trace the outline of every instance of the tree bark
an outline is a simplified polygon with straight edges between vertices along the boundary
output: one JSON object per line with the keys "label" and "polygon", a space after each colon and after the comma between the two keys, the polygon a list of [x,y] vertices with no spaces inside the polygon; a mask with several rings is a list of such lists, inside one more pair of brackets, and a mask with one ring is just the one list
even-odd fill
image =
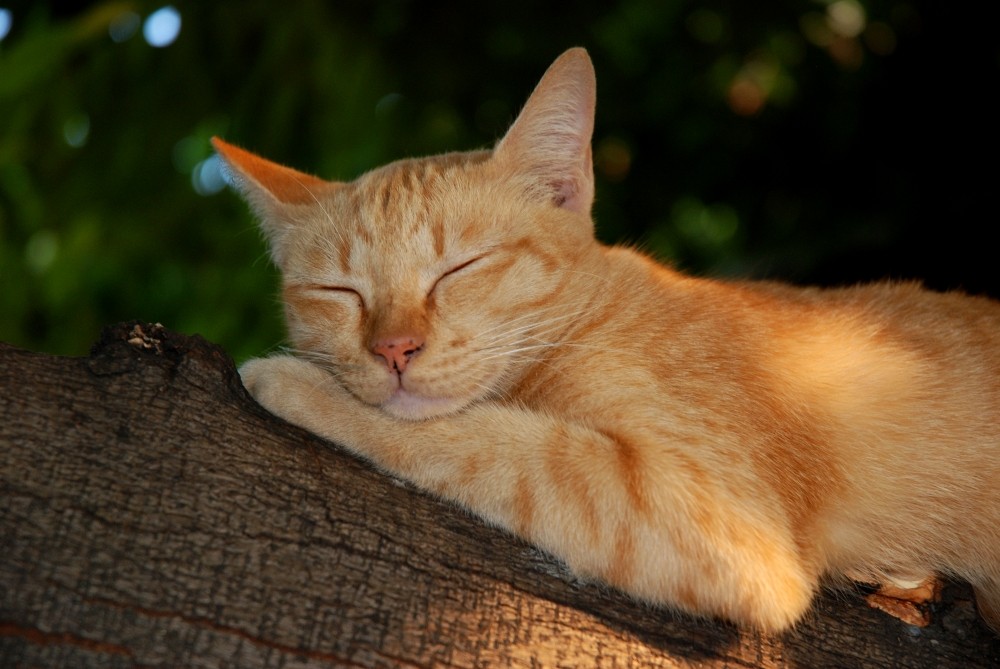
{"label": "tree bark", "polygon": [[578,582],[555,559],[451,506],[382,474],[334,446],[267,414],[245,392],[230,358],[217,346],[146,324],[130,323],[109,328],[87,358],[68,358],[32,353],[0,344],[0,537],[0,665],[7,667],[273,667],[346,666],[477,667],[483,666],[650,667],[1000,667],[1000,643],[976,617],[969,588],[949,583],[928,627],[918,629],[868,607],[857,592],[821,595],[807,619],[786,635],[768,636],[639,604],[600,585]]}

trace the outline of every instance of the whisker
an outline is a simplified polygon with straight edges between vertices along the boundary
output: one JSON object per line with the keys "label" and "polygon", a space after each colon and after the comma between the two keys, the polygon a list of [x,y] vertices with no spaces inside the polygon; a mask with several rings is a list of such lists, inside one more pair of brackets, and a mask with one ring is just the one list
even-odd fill
{"label": "whisker", "polygon": [[558,271],[568,273],[572,273],[590,277],[593,278],[598,279],[607,284],[613,283],[611,277],[601,275],[591,272],[581,270],[571,269],[560,267],[555,270]]}
{"label": "whisker", "polygon": [[508,356],[512,356],[524,351],[534,350],[557,347],[559,344],[551,343],[541,343],[543,344],[538,344],[523,346],[507,350],[493,352],[493,353],[482,358],[480,360],[484,361],[500,357]]}
{"label": "whisker", "polygon": [[332,375],[338,378],[342,376],[347,372],[360,369],[362,365],[345,363],[332,355],[318,351],[305,349],[299,349],[292,347],[284,347],[284,352],[314,363],[321,367]]}
{"label": "whisker", "polygon": [[557,307],[552,307],[538,311],[526,313],[512,319],[499,323],[476,334],[475,337],[479,337],[494,332],[499,329],[532,318],[536,318],[547,311],[555,309]]}
{"label": "whisker", "polygon": [[[575,319],[583,315],[582,311],[558,315],[547,319],[518,326],[499,333],[495,333],[493,337],[482,344],[486,345],[507,338],[511,338],[529,331],[535,330],[535,335],[537,336],[545,332],[550,331],[570,320]],[[479,338],[484,334],[496,330],[505,325],[509,325],[518,321],[523,320],[524,316],[518,318],[500,325],[478,334],[473,338]],[[542,330],[542,328],[549,328],[549,330]]]}

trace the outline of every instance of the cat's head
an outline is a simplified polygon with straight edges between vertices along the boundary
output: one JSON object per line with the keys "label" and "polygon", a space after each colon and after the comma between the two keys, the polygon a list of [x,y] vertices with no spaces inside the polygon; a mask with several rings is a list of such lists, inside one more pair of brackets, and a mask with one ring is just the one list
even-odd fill
{"label": "cat's head", "polygon": [[571,270],[595,248],[590,211],[594,193],[590,144],[596,87],[592,65],[583,48],[564,53],[547,71],[513,125],[492,151],[457,153],[391,163],[349,182],[326,181],[276,164],[214,138],[213,143],[231,172],[234,182],[256,212],[283,277],[283,297],[290,340],[296,351],[324,366],[356,397],[401,418],[419,419],[456,411],[485,396],[502,394],[576,318],[569,295],[580,276]]}

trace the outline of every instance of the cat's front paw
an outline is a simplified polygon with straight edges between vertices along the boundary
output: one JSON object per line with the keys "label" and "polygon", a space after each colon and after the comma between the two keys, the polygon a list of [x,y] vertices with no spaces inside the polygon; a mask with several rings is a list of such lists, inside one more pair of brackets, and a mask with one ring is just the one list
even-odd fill
{"label": "cat's front paw", "polygon": [[258,403],[272,413],[293,423],[302,425],[309,413],[309,406],[318,394],[327,394],[331,385],[337,384],[331,375],[316,365],[289,355],[277,355],[272,357],[252,359],[240,366],[239,373],[244,385]]}
{"label": "cat's front paw", "polygon": [[248,361],[238,369],[243,383],[257,402],[274,415],[352,450],[358,450],[365,437],[383,417],[376,409],[364,405],[346,390],[330,372],[310,362],[288,355],[277,355]]}

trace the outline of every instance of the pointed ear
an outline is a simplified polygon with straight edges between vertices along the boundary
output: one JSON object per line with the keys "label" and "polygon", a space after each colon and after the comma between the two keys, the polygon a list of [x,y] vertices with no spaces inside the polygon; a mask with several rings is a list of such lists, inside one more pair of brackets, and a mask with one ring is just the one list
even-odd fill
{"label": "pointed ear", "polygon": [[321,195],[337,187],[337,183],[324,180],[269,161],[250,152],[225,142],[216,136],[210,141],[225,164],[233,184],[246,200],[260,219],[261,226],[270,244],[272,255],[279,266],[282,266],[284,241],[287,231],[301,216],[295,215],[304,206],[316,206]]}
{"label": "pointed ear", "polygon": [[574,48],[565,52],[548,68],[513,125],[495,148],[494,157],[507,162],[515,169],[528,178],[529,193],[533,196],[545,198],[557,206],[589,215],[594,193],[591,139],[593,131],[596,90],[594,69],[585,48]]}
{"label": "pointed ear", "polygon": [[327,181],[269,161],[250,152],[230,144],[217,137],[213,137],[211,141],[214,148],[229,169],[236,187],[255,207],[257,201],[287,204],[305,204],[315,202],[315,194],[329,185]]}

